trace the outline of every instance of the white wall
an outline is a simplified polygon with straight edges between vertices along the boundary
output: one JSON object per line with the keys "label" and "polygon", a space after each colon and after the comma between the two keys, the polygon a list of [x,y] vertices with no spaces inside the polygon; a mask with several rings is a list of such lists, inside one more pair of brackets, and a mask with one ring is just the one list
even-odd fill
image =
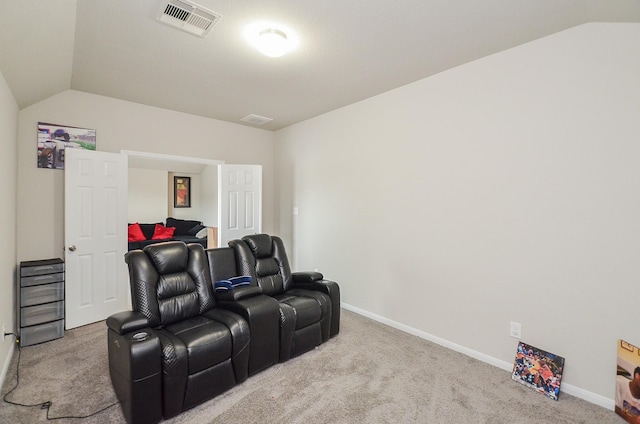
{"label": "white wall", "polygon": [[168,171],[164,170],[133,168],[128,168],[128,222],[152,223],[165,222],[168,213],[169,197],[167,184],[168,176]]}
{"label": "white wall", "polygon": [[[201,175],[202,181],[200,194],[201,204],[201,220],[205,226],[218,227],[218,185],[218,166],[206,166]],[[215,184],[207,184],[206,181],[215,182]]]}
{"label": "white wall", "polygon": [[36,130],[38,121],[95,129],[97,138],[97,151],[116,152],[127,150],[221,160],[231,163],[244,163],[263,165],[263,220],[265,231],[271,231],[274,225],[273,198],[273,152],[274,134],[268,131],[118,100],[111,98],[70,90],[19,111],[18,144],[18,185],[17,260],[28,260],[52,257],[64,257],[64,195],[63,191],[64,171],[36,168]]}
{"label": "white wall", "polygon": [[[587,24],[465,65],[278,131],[276,137],[279,231],[295,255],[295,269],[317,269],[340,283],[345,303],[488,357],[508,367],[513,361],[517,341],[508,335],[510,320],[521,322],[523,341],[567,358],[563,382],[593,401],[613,407],[617,339],[621,338],[640,346],[637,312],[640,298],[640,165],[640,82],[640,24]],[[300,213],[294,220],[293,207]]]}
{"label": "white wall", "polygon": [[[6,332],[15,332],[15,292],[17,268],[16,249],[16,229],[17,155],[16,142],[18,135],[18,106],[1,72],[0,75],[0,134],[0,147],[2,151],[2,165],[0,169],[0,198],[4,200],[0,211],[0,221],[3,227],[2,234],[0,238],[0,294],[0,331],[2,331],[2,325],[6,325]],[[6,337],[4,342],[0,342],[0,387],[4,381],[13,350],[15,338],[11,337]]]}

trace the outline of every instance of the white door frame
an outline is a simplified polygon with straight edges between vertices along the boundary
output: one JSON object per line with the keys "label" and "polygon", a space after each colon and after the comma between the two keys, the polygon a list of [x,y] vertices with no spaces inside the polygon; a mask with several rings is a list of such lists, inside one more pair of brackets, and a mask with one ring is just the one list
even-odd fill
{"label": "white door frame", "polygon": [[[223,160],[219,160],[171,155],[162,154],[127,150],[121,150],[120,153],[128,156],[129,166],[133,168],[156,169],[176,173],[187,173],[200,174],[208,167],[215,167],[215,174],[217,177],[217,167],[225,163]],[[214,224],[206,215],[199,218],[205,226],[219,226],[219,216]],[[212,209],[212,215],[218,211],[216,209]],[[216,190],[218,190],[219,182],[216,186]],[[215,203],[217,205],[217,198]]]}
{"label": "white door frame", "polygon": [[137,161],[144,161],[145,166],[152,168],[163,169],[168,169],[171,173],[171,167],[177,164],[183,165],[186,164],[190,164],[197,168],[198,165],[205,166],[215,166],[226,163],[225,161],[202,158],[188,157],[182,156],[161,154],[127,150],[121,150],[120,153],[129,156],[129,166]]}

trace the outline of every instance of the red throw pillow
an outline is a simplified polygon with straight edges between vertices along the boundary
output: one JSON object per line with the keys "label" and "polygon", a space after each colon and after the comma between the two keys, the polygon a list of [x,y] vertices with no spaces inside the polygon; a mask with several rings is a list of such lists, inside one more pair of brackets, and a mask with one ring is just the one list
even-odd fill
{"label": "red throw pillow", "polygon": [[128,226],[128,242],[136,242],[146,240],[146,238],[142,231],[141,227],[140,227],[139,223],[135,223]]}
{"label": "red throw pillow", "polygon": [[153,236],[152,235],[152,240],[157,240],[168,239],[172,238],[176,229],[175,227],[166,227],[162,225],[158,224],[156,224]]}

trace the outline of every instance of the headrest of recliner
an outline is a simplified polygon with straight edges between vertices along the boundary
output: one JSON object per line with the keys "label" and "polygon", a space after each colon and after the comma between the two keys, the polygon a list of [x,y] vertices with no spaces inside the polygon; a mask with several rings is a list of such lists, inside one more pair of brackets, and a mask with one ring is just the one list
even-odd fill
{"label": "headrest of recliner", "polygon": [[155,266],[159,274],[169,274],[186,271],[188,261],[188,249],[185,243],[177,241],[172,241],[170,242],[166,242],[148,245],[143,249]]}
{"label": "headrest of recliner", "polygon": [[255,258],[259,259],[272,256],[272,247],[273,245],[271,236],[267,234],[256,234],[252,235],[246,236],[241,239],[249,246]]}

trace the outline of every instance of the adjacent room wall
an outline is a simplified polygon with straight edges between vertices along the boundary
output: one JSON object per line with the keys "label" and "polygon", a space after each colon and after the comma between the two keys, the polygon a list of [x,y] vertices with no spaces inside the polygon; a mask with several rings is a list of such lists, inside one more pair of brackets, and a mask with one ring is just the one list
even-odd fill
{"label": "adjacent room wall", "polygon": [[[0,75],[0,131],[2,135],[0,139],[3,162],[0,168],[0,198],[4,200],[0,211],[0,220],[3,224],[2,236],[0,240],[0,299],[0,332],[2,329],[2,325],[6,325],[6,332],[15,332],[15,293],[17,266],[16,253],[16,228],[17,156],[16,142],[18,135],[18,106],[1,72]],[[8,336],[0,345],[0,387],[4,381],[14,347],[15,338]]]}
{"label": "adjacent room wall", "polygon": [[[339,281],[344,303],[465,350],[508,369],[514,358],[517,340],[509,336],[509,321],[521,322],[523,341],[566,358],[564,385],[588,400],[613,408],[617,339],[640,345],[637,313],[640,296],[640,165],[640,83],[640,24],[587,24],[490,56],[276,132],[278,231],[295,254],[294,270],[319,269],[328,278]],[[512,383],[505,373],[505,390]]]}
{"label": "adjacent room wall", "polygon": [[18,170],[19,188],[18,192],[17,253],[18,261],[54,257],[64,257],[64,195],[63,190],[64,170],[37,169],[36,160],[37,121],[95,129],[97,140],[97,150],[116,153],[127,150],[220,160],[238,164],[258,164],[263,166],[263,227],[265,231],[272,231],[274,226],[273,197],[273,152],[274,134],[269,131],[147,106],[71,90],[57,95],[19,111],[18,144]]}
{"label": "adjacent room wall", "polygon": [[[218,166],[206,166],[203,170],[201,176],[202,182],[200,187],[201,211],[201,218],[205,226],[218,227],[218,189],[217,185],[218,181]],[[207,184],[207,181],[212,182],[217,182],[214,184]]]}
{"label": "adjacent room wall", "polygon": [[128,182],[128,222],[152,223],[165,222],[168,213],[169,197],[167,185],[168,175],[168,171],[163,170],[151,169],[129,168],[128,173],[129,177]]}

